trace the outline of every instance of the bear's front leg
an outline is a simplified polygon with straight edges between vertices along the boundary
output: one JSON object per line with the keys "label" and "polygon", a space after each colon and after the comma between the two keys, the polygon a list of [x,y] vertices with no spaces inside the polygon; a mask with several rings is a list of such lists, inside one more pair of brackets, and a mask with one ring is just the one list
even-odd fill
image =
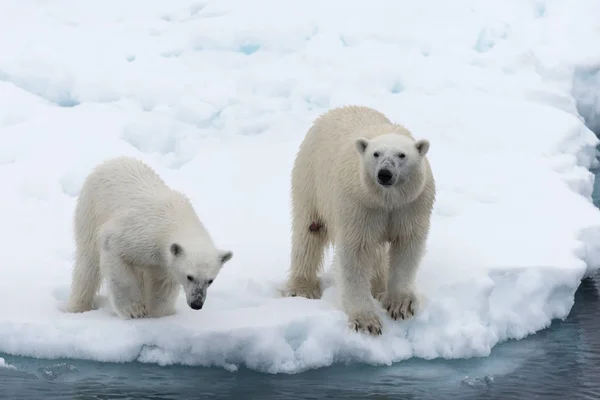
{"label": "bear's front leg", "polygon": [[382,304],[391,318],[395,320],[400,319],[409,319],[417,313],[419,305],[419,295],[416,290],[415,285],[415,280],[419,265],[424,252],[424,248],[425,240],[410,239],[412,240],[394,241],[392,244],[389,252],[390,256],[390,267],[389,271],[387,291],[384,297]]}
{"label": "bear's front leg", "polygon": [[175,304],[181,288],[181,285],[173,279],[172,275],[166,270],[149,268],[144,274],[144,280],[145,296],[148,316],[154,318],[159,318],[172,315],[176,313]]}
{"label": "bear's front leg", "polygon": [[145,306],[141,280],[135,272],[133,267],[124,262],[119,256],[109,249],[103,248],[100,253],[100,263],[106,277],[109,300],[115,311],[121,318],[128,319],[143,318],[147,316],[147,311]]}
{"label": "bear's front leg", "polygon": [[371,285],[372,269],[377,256],[377,252],[366,250],[370,247],[358,243],[354,243],[345,238],[337,241],[334,264],[338,277],[343,308],[348,316],[351,328],[357,331],[367,332],[373,335],[380,335],[382,331],[382,323],[373,303],[370,289]]}

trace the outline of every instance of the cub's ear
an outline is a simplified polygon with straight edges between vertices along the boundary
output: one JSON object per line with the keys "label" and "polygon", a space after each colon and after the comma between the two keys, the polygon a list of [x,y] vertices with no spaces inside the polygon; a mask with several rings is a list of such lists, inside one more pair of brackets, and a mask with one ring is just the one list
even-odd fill
{"label": "cub's ear", "polygon": [[418,140],[415,144],[415,146],[421,156],[425,156],[427,154],[430,147],[430,142],[426,139],[420,139],[422,140]]}
{"label": "cub's ear", "polygon": [[363,155],[365,152],[367,148],[369,143],[368,139],[364,138],[361,137],[361,138],[356,139],[355,144],[357,150],[360,155]]}
{"label": "cub's ear", "polygon": [[183,251],[182,247],[178,244],[177,243],[173,243],[172,245],[171,243],[170,250],[171,254],[176,257],[180,256],[183,252]]}
{"label": "cub's ear", "polygon": [[232,251],[225,250],[221,250],[219,253],[219,257],[221,261],[222,264],[224,264],[230,260],[233,256],[233,255]]}

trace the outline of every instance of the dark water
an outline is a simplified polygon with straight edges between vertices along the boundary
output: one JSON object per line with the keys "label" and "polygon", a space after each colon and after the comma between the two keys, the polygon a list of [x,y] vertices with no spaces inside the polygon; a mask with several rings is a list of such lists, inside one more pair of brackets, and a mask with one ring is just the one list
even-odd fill
{"label": "dark water", "polygon": [[[583,280],[577,293],[574,307],[566,321],[557,321],[549,328],[521,341],[511,341],[497,346],[489,357],[467,360],[409,360],[390,367],[338,366],[316,370],[294,375],[268,375],[242,369],[233,373],[218,369],[181,367],[162,367],[137,363],[113,364],[66,360],[38,360],[0,354],[10,364],[16,366],[19,370],[0,368],[0,399],[48,399],[257,399],[450,399],[600,399],[600,318],[597,314],[600,303],[599,277]],[[600,205],[600,171],[595,171],[597,177],[594,198],[596,205]]]}

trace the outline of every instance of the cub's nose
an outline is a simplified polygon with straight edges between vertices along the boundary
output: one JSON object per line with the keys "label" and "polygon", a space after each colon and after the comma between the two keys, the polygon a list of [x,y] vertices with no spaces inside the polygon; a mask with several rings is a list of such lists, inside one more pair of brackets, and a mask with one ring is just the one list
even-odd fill
{"label": "cub's nose", "polygon": [[195,310],[199,310],[202,309],[203,305],[203,301],[201,300],[194,300],[190,305],[191,308]]}
{"label": "cub's nose", "polygon": [[391,172],[387,169],[383,169],[378,172],[377,178],[378,182],[378,183],[384,186],[388,186],[391,185],[392,180],[393,176]]}

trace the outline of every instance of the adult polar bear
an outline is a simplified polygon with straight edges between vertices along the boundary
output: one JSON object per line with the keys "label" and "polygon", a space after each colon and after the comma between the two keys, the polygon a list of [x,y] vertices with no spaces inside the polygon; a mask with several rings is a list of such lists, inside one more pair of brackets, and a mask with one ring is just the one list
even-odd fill
{"label": "adult polar bear", "polygon": [[288,295],[319,299],[321,290],[317,274],[322,265],[324,249],[329,244],[335,244],[334,267],[337,273],[343,307],[348,316],[352,328],[377,335],[381,334],[381,322],[371,298],[371,294],[380,300],[393,320],[410,318],[418,308],[418,295],[414,283],[419,264],[424,254],[436,192],[435,182],[426,156],[430,145],[428,139],[415,140],[409,131],[401,125],[392,123],[381,113],[370,108],[358,106],[347,106],[331,110],[318,118],[308,132],[300,147],[292,172],[292,248]]}
{"label": "adult polar bear", "polygon": [[224,264],[233,257],[231,251],[217,249],[186,196],[168,187],[160,177],[148,166],[140,161],[126,157],[119,157],[101,163],[87,177],[79,196],[75,211],[74,230],[76,245],[76,259],[72,279],[71,295],[67,308],[68,312],[84,312],[92,309],[95,296],[104,277],[107,281],[109,299],[117,314],[123,319],[166,316],[175,313],[175,303],[180,287],[184,288],[188,305],[193,309],[201,309],[205,300],[207,290]]}

